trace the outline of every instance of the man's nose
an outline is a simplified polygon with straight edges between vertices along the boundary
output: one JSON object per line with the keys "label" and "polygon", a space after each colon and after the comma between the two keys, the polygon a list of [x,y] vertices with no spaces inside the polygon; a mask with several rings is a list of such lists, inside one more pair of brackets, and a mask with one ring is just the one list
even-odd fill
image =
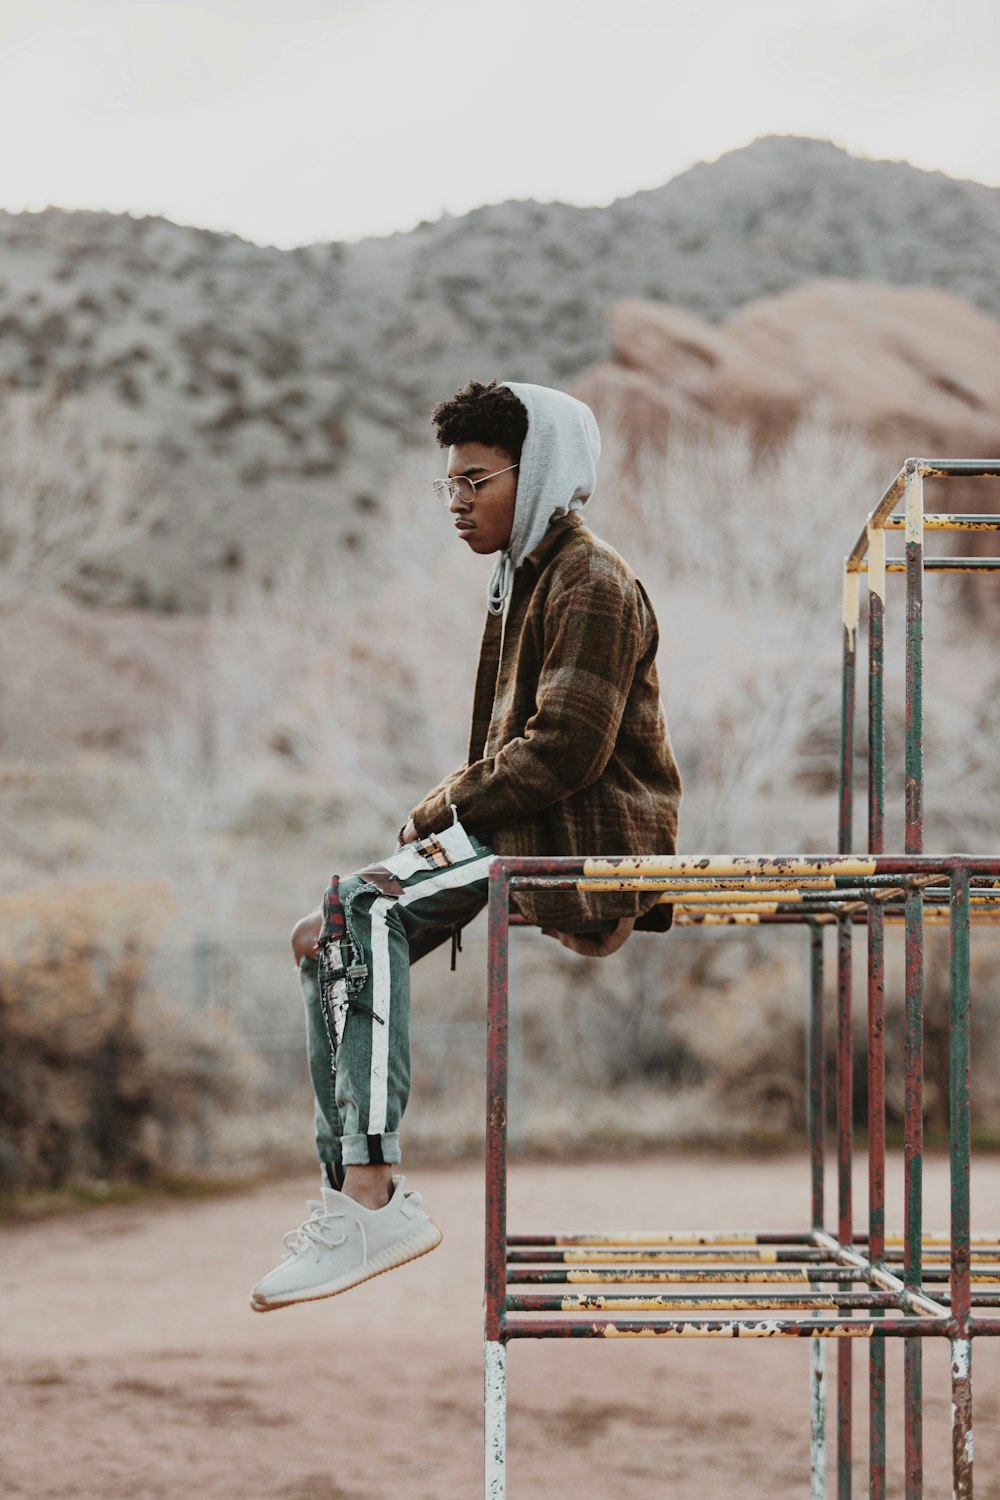
{"label": "man's nose", "polygon": [[456,493],[452,495],[449,505],[449,510],[453,513],[458,514],[462,514],[468,511],[471,507],[472,501],[468,498]]}

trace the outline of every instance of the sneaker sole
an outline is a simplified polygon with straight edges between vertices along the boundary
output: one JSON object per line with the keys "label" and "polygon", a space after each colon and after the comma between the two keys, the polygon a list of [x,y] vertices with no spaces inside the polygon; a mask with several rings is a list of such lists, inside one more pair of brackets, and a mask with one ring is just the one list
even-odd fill
{"label": "sneaker sole", "polygon": [[430,1253],[443,1240],[443,1230],[431,1219],[418,1231],[393,1245],[387,1247],[362,1266],[335,1280],[310,1289],[300,1295],[286,1295],[265,1300],[251,1295],[251,1309],[258,1312],[265,1312],[337,1295],[361,1283]]}

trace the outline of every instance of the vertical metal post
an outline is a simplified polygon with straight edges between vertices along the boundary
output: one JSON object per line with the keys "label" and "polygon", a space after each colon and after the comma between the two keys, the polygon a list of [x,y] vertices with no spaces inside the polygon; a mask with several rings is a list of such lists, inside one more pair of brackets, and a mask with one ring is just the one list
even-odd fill
{"label": "vertical metal post", "polygon": [[507,1153],[518,1154],[524,1150],[524,1037],[522,983],[522,950],[526,935],[522,930],[521,938],[510,947],[508,957],[508,1068],[507,1091]]}
{"label": "vertical metal post", "polygon": [[510,879],[499,860],[491,862],[488,904],[488,942],[489,962],[487,1030],[486,1215],[485,1283],[484,1413],[485,1427],[485,1500],[504,1500],[506,1493],[505,1469],[506,1451],[506,1164],[509,919]]}
{"label": "vertical metal post", "polygon": [[[923,894],[917,889],[907,889],[905,907],[904,1144],[904,1280],[907,1287],[917,1289],[921,1286],[923,1126]],[[905,853],[923,853],[923,485],[919,462],[907,461],[904,478],[906,587],[905,708]],[[921,1500],[923,1492],[922,1345],[918,1337],[904,1342],[904,1410],[905,1500]]]}
{"label": "vertical metal post", "polygon": [[484,1351],[485,1470],[484,1500],[506,1500],[506,1367],[507,1351],[504,1343],[486,1340]]}
{"label": "vertical metal post", "polygon": [[813,1336],[810,1341],[810,1381],[811,1403],[810,1410],[811,1500],[826,1500],[826,1372],[825,1339]]}
{"label": "vertical metal post", "polygon": [[916,462],[907,461],[904,484],[905,503],[906,623],[905,688],[905,853],[923,853],[923,825],[924,821],[923,774],[923,493],[922,476]]}
{"label": "vertical metal post", "polygon": [[809,926],[810,946],[810,991],[808,1045],[808,1098],[807,1103],[811,1164],[811,1224],[814,1229],[824,1229],[825,1211],[824,1172],[825,1164],[826,1098],[824,1018],[824,927],[814,922]]}
{"label": "vertical metal post", "polygon": [[845,563],[843,582],[843,625],[841,707],[841,732],[838,817],[838,853],[852,853],[853,831],[853,793],[856,698],[856,642],[859,619],[859,573],[848,571]]}
{"label": "vertical metal post", "polygon": [[[874,900],[868,907],[868,1143],[869,1257],[872,1265],[883,1263],[885,1252],[885,1060],[884,1037],[884,910]],[[885,764],[884,759],[884,661],[885,531],[868,523],[869,628],[868,765],[868,846],[871,853],[884,853]],[[884,1339],[873,1338],[869,1350],[869,1494],[872,1500],[885,1500],[886,1349]]]}
{"label": "vertical metal post", "polygon": [[[868,1133],[869,1258],[873,1266],[884,1265],[885,1247],[885,928],[883,908],[872,901],[868,913]],[[873,1337],[869,1351],[869,1491],[871,1500],[885,1500],[886,1345],[883,1338]],[[881,1315],[881,1309],[872,1309],[872,1317]]]}
{"label": "vertical metal post", "polygon": [[952,872],[950,891],[951,966],[950,1077],[951,1264],[951,1308],[955,1331],[951,1343],[953,1500],[973,1500],[973,1460],[970,1314],[971,1308],[970,1264],[970,1109],[969,1082],[969,868],[959,865]]}
{"label": "vertical metal post", "polygon": [[[838,1004],[836,1072],[836,1110],[838,1182],[838,1241],[844,1247],[853,1241],[852,1174],[853,1102],[852,1004],[852,925],[849,917],[837,923],[837,982]],[[838,840],[838,853],[852,853],[853,837],[853,795],[856,688],[857,631],[859,622],[859,574],[848,570],[845,563],[843,586],[843,635]],[[853,1339],[837,1340],[837,1500],[852,1500],[852,1395]]]}
{"label": "vertical metal post", "polygon": [[[838,1006],[837,1073],[838,1241],[843,1248],[853,1243],[852,1152],[853,1130],[853,1043],[852,1026],[853,992],[851,917],[841,917],[838,922]],[[853,1340],[847,1338],[837,1341],[837,1500],[852,1500],[852,1396]]]}
{"label": "vertical metal post", "polygon": [[[824,1229],[825,1212],[824,1168],[826,1117],[826,1093],[823,1001],[824,997],[824,928],[816,922],[810,924],[810,963],[808,1049],[808,1117],[811,1163],[811,1222],[814,1229]],[[817,1337],[810,1340],[810,1406],[811,1500],[825,1500],[826,1448],[826,1349],[824,1340]]]}
{"label": "vertical metal post", "polygon": [[884,835],[885,774],[884,751],[884,624],[885,602],[885,532],[869,523],[868,530],[869,627],[868,634],[868,852],[882,854]]}
{"label": "vertical metal post", "polygon": [[[905,1011],[904,1040],[904,1282],[909,1289],[920,1290],[922,1277],[923,1063],[923,895],[919,889],[907,889],[905,901]],[[905,1500],[921,1500],[923,1493],[922,1352],[921,1339],[913,1337],[904,1341],[904,1416]]]}

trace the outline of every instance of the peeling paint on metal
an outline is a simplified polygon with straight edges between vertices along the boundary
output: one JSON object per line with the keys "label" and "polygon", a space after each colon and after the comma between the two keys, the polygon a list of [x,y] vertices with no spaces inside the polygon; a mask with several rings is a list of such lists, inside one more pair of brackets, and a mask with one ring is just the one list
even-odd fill
{"label": "peeling paint on metal", "polygon": [[857,572],[848,571],[845,566],[843,578],[843,623],[850,647],[854,649],[859,619],[859,576]]}
{"label": "peeling paint on metal", "polygon": [[505,1470],[506,1462],[506,1350],[503,1344],[486,1340],[484,1347],[484,1409],[485,1431],[485,1500],[505,1500],[506,1490]]}
{"label": "peeling paint on metal", "polygon": [[868,563],[867,570],[869,594],[871,598],[878,598],[884,605],[885,595],[885,574],[886,570],[885,547],[885,534],[880,528],[873,526],[870,521],[868,529]]}

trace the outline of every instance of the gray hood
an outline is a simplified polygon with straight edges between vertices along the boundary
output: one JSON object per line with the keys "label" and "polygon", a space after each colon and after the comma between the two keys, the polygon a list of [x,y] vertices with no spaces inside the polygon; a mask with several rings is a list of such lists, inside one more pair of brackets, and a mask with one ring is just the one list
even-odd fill
{"label": "gray hood", "polygon": [[601,447],[600,434],[594,414],[586,404],[561,391],[538,385],[501,381],[525,406],[529,421],[519,463],[514,519],[508,548],[498,556],[489,582],[488,607],[491,614],[502,613],[511,588],[513,573],[536,546],[554,520],[584,505],[593,493],[596,483],[596,469]]}

